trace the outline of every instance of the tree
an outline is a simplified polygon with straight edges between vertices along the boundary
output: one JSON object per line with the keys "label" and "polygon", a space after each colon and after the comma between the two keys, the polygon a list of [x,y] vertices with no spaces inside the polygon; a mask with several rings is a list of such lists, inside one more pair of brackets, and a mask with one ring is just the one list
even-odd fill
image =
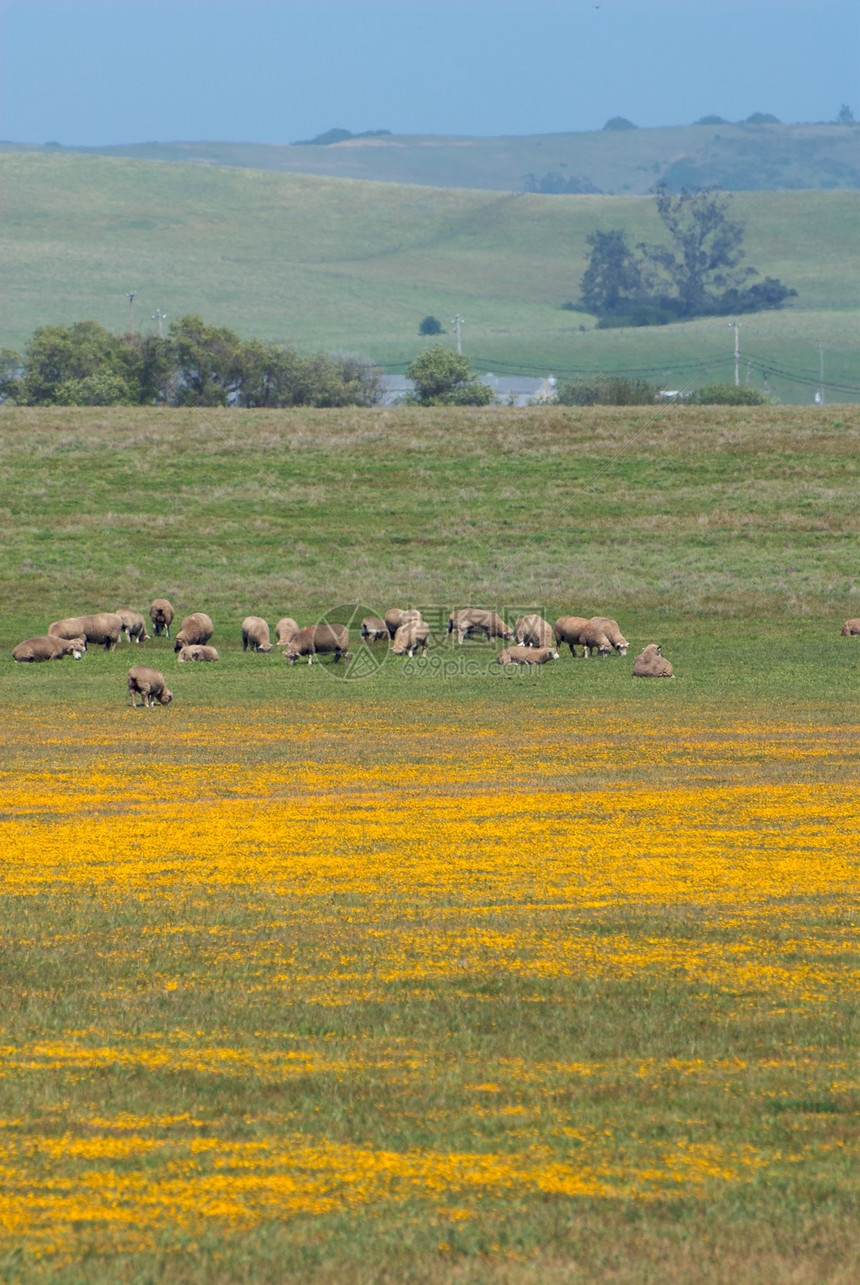
{"label": "tree", "polygon": [[621,116],[617,116],[607,120],[603,127],[603,131],[616,131],[636,129],[636,125],[628,119]]}
{"label": "tree", "polygon": [[67,327],[40,327],[35,331],[26,345],[23,362],[24,373],[21,382],[21,400],[30,405],[55,404],[65,395],[62,391],[65,385],[89,379],[108,372],[122,379],[130,396],[129,385],[136,383],[134,365],[124,350],[122,340],[94,321],[82,321]]}
{"label": "tree", "polygon": [[655,193],[658,213],[671,238],[671,246],[640,246],[644,253],[666,275],[677,296],[681,315],[689,317],[706,314],[713,300],[708,293],[715,287],[725,290],[738,285],[756,271],[750,268],[741,269],[743,224],[728,218],[727,210],[731,197],[715,188],[685,190],[674,196],[665,184],[659,184]]}
{"label": "tree", "polygon": [[171,323],[169,330],[169,351],[175,370],[180,402],[201,406],[225,405],[241,387],[243,379],[242,342],[236,334],[227,328],[210,325],[197,315],[187,315]]}
{"label": "tree", "polygon": [[644,262],[627,244],[623,231],[614,229],[606,231],[597,230],[588,236],[587,243],[591,248],[588,265],[582,281],[581,294],[582,302],[587,309],[596,313],[615,313],[623,299],[641,292],[644,286]]}
{"label": "tree", "polygon": [[437,335],[443,333],[443,328],[441,322],[434,315],[428,315],[423,318],[419,325],[419,334],[426,336]]}
{"label": "tree", "polygon": [[490,387],[479,382],[472,375],[468,359],[455,353],[443,344],[437,343],[428,348],[406,368],[406,375],[415,382],[416,388],[415,400],[422,405],[486,405],[494,401],[494,394]]}
{"label": "tree", "polygon": [[844,125],[855,125],[856,123],[852,109],[849,105],[843,103],[841,106],[836,118],[836,123]]}

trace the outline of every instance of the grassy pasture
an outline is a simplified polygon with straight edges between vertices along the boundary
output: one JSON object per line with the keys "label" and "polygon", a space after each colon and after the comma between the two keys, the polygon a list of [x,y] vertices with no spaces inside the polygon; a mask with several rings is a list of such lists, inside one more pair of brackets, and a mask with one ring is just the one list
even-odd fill
{"label": "grassy pasture", "polygon": [[[1,344],[20,347],[36,326],[92,318],[116,331],[128,323],[127,290],[137,289],[136,324],[147,330],[156,307],[172,317],[195,311],[246,334],[312,348],[363,352],[379,363],[401,367],[419,352],[418,322],[430,312],[447,324],[456,311],[466,318],[465,347],[477,369],[563,375],[578,370],[645,370],[674,387],[732,377],[732,345],[725,318],[624,332],[595,330],[588,315],[561,311],[560,304],[577,296],[587,253],[586,237],[597,227],[622,227],[634,241],[661,239],[653,201],[644,197],[551,197],[446,189],[100,157],[0,153],[3,192]],[[737,193],[732,212],[746,222],[747,262],[800,291],[789,310],[747,317],[742,334],[742,354],[773,365],[770,386],[784,401],[811,401],[818,375],[818,340],[826,346],[825,378],[852,389],[860,386],[856,360],[858,321],[850,274],[844,272],[857,240],[860,197],[856,192]],[[793,382],[779,371],[799,372],[813,384]]]}
{"label": "grassy pasture", "polygon": [[[244,413],[0,410],[2,800],[4,1009],[0,1087],[0,1280],[442,1282],[856,1280],[858,1266],[857,788],[860,640],[838,636],[843,619],[860,614],[856,498],[860,416],[851,408],[710,411],[673,407],[656,412],[503,410]],[[352,671],[241,654],[238,623],[247,612],[308,622],[339,604],[377,610],[408,599],[442,620],[460,602],[617,615],[633,647],[661,640],[678,680],[634,683],[629,660],[562,660],[529,676],[494,673],[492,647],[432,645],[427,666],[356,650]],[[160,593],[214,616],[219,664],[176,666],[168,639],[55,664],[14,667],[8,649],[61,614],[146,603]],[[162,666],[176,697],[170,709],[130,710],[124,684],[131,658]]]}

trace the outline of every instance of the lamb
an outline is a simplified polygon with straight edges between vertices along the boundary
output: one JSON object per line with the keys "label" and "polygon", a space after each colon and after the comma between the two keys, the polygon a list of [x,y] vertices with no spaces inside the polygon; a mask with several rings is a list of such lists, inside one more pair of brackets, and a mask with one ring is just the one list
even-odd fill
{"label": "lamb", "polygon": [[129,643],[133,639],[135,643],[149,640],[150,636],[146,633],[145,619],[141,613],[127,608],[118,608],[116,614],[120,616],[122,623],[121,635],[124,632]]}
{"label": "lamb", "polygon": [[841,636],[853,636],[860,635],[860,618],[854,618],[846,621],[841,631]]}
{"label": "lamb", "polygon": [[242,623],[242,648],[244,652],[249,646],[253,652],[269,652],[272,648],[269,636],[269,629],[266,621],[259,616],[247,616]]}
{"label": "lamb", "polygon": [[84,637],[88,644],[104,645],[105,650],[115,651],[122,628],[122,619],[117,613],[99,613],[92,615],[70,618],[54,622],[49,627],[47,634],[68,639]]}
{"label": "lamb", "polygon": [[393,640],[398,628],[403,624],[414,622],[422,623],[423,619],[421,612],[416,609],[406,609],[392,608],[385,612],[384,620],[389,636]]}
{"label": "lamb", "polygon": [[179,652],[184,646],[208,643],[214,631],[214,627],[210,618],[205,613],[197,612],[184,617],[181,628],[174,641],[174,651]]}
{"label": "lamb", "polygon": [[514,630],[514,636],[517,644],[538,648],[552,648],[554,643],[553,628],[547,621],[537,614],[531,614],[517,618]]}
{"label": "lamb", "polygon": [[456,610],[450,614],[447,629],[448,636],[456,631],[459,645],[476,631],[483,632],[487,641],[497,637],[511,641],[515,635],[498,614],[493,611],[481,609],[466,608]]}
{"label": "lamb", "polygon": [[82,637],[68,639],[49,635],[34,637],[20,642],[11,653],[16,663],[39,663],[51,660],[60,660],[69,654],[75,659],[80,659],[86,650],[86,640]]}
{"label": "lamb", "polygon": [[640,655],[635,658],[633,668],[633,676],[646,677],[659,677],[674,678],[673,668],[670,662],[662,656],[660,644],[651,644],[647,646]]}
{"label": "lamb", "polygon": [[597,616],[590,619],[590,623],[600,628],[619,655],[626,656],[629,644],[621,633],[617,622],[611,618]]}
{"label": "lamb", "polygon": [[135,665],[128,671],[128,687],[132,700],[132,704],[136,709],[136,694],[142,695],[144,707],[152,707],[154,702],[166,706],[172,701],[172,694],[167,687],[163,675],[158,671],[146,665]]}
{"label": "lamb", "polygon": [[213,662],[219,660],[219,654],[216,648],[210,645],[193,644],[183,647],[177,655],[177,663],[183,663],[189,661],[198,661]]}
{"label": "lamb", "polygon": [[392,646],[392,654],[414,656],[418,647],[422,647],[422,656],[426,656],[429,642],[429,625],[425,622],[408,621],[400,626],[396,632]]}
{"label": "lamb", "polygon": [[505,649],[497,655],[496,662],[501,665],[542,665],[551,660],[559,659],[559,651],[553,647],[536,647],[528,645],[515,645]]}
{"label": "lamb", "polygon": [[342,657],[348,661],[348,630],[344,625],[330,624],[304,627],[291,639],[283,654],[293,666],[299,656],[307,655],[309,664],[313,663],[315,655],[333,653],[335,664]]}
{"label": "lamb", "polygon": [[559,618],[555,623],[554,632],[557,647],[568,643],[572,655],[577,656],[575,645],[581,645],[583,649],[583,657],[587,659],[594,650],[601,656],[606,657],[611,654],[612,646],[607,636],[599,626],[584,618],[567,616]]}
{"label": "lamb", "polygon": [[275,630],[277,646],[286,646],[295,634],[299,632],[299,626],[297,622],[291,618],[287,617],[280,619]]}
{"label": "lamb", "polygon": [[149,614],[154,627],[154,636],[160,636],[163,631],[170,637],[170,626],[174,617],[174,608],[167,598],[156,598],[151,605]]}
{"label": "lamb", "polygon": [[388,640],[390,636],[388,627],[385,620],[377,616],[368,616],[363,619],[361,623],[361,636],[364,641],[372,643],[384,640]]}

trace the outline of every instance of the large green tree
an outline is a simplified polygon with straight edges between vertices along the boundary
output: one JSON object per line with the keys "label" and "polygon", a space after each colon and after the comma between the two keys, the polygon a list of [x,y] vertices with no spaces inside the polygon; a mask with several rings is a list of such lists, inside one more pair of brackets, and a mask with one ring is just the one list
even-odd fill
{"label": "large green tree", "polygon": [[473,375],[467,358],[454,352],[444,344],[438,343],[429,347],[406,368],[406,376],[413,380],[416,386],[415,400],[422,405],[487,405],[494,401],[494,391],[488,386],[479,382]]}

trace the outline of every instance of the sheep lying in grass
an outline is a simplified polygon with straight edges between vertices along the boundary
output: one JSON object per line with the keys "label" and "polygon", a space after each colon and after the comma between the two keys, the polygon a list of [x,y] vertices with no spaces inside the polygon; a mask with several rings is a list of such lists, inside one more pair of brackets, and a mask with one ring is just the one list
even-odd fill
{"label": "sheep lying in grass", "polygon": [[673,668],[670,662],[662,656],[660,644],[651,644],[647,646],[640,655],[635,658],[633,668],[633,676],[648,677],[659,677],[674,678]]}
{"label": "sheep lying in grass", "polygon": [[190,661],[213,662],[219,660],[219,653],[214,646],[203,644],[192,644],[182,648],[177,655],[177,662],[182,663]]}
{"label": "sheep lying in grass", "polygon": [[854,618],[846,621],[841,630],[841,636],[855,636],[860,635],[860,618]]}

